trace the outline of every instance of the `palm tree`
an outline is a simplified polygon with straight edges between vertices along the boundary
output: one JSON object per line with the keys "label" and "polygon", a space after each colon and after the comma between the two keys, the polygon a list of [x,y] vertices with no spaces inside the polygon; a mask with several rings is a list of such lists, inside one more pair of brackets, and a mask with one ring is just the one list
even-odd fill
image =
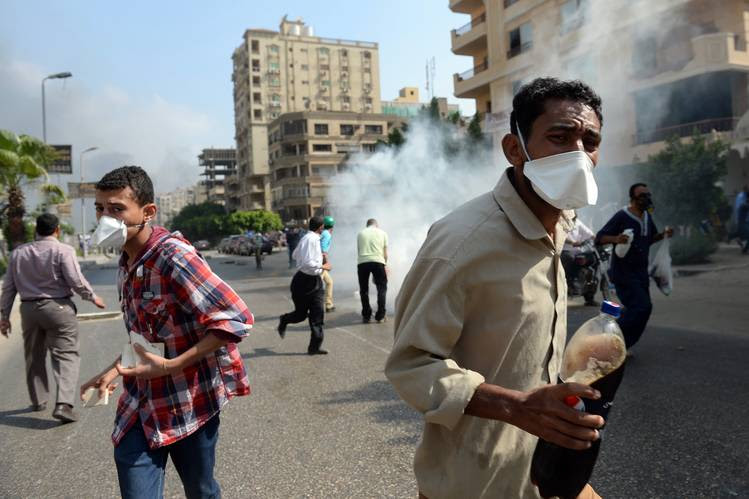
{"label": "palm tree", "polygon": [[[5,214],[8,226],[8,245],[11,250],[25,241],[25,231],[23,219],[25,212],[25,198],[22,186],[48,179],[47,172],[43,165],[51,163],[55,156],[55,151],[38,139],[27,135],[18,136],[12,132],[5,130],[0,130],[0,186],[5,197]],[[53,194],[57,198],[65,196],[61,189],[57,186],[46,184],[41,187],[47,197]]]}

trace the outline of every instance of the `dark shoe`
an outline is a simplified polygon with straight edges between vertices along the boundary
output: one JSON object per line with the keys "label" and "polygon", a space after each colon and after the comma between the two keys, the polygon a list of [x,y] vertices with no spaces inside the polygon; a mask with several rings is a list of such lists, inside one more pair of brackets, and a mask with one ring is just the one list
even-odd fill
{"label": "dark shoe", "polygon": [[55,409],[53,412],[52,417],[59,420],[64,423],[69,423],[78,421],[78,416],[72,411],[72,406],[65,404],[57,404]]}
{"label": "dark shoe", "polygon": [[308,355],[327,355],[328,353],[328,351],[323,349],[318,349],[316,350],[308,350]]}
{"label": "dark shoe", "polygon": [[387,322],[387,318],[385,317],[384,317],[380,319],[376,319],[376,321],[378,324],[385,323]]}
{"label": "dark shoe", "polygon": [[40,412],[46,410],[47,406],[47,402],[45,401],[38,404],[32,404],[30,409],[34,412]]}
{"label": "dark shoe", "polygon": [[283,339],[285,338],[285,334],[287,325],[283,320],[282,318],[279,318],[279,323],[277,329],[279,336]]}
{"label": "dark shoe", "polygon": [[325,310],[326,313],[335,311],[336,307],[334,306],[330,306],[332,307],[326,307]]}
{"label": "dark shoe", "polygon": [[362,323],[366,324],[370,323],[371,319],[366,317],[363,317],[362,319]]}

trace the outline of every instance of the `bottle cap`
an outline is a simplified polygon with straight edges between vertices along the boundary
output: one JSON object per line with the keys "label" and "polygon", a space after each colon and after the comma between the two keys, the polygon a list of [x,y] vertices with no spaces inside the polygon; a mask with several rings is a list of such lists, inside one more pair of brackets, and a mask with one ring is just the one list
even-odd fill
{"label": "bottle cap", "polygon": [[603,301],[601,307],[601,312],[612,316],[616,318],[619,318],[621,314],[621,305],[614,302],[608,301]]}

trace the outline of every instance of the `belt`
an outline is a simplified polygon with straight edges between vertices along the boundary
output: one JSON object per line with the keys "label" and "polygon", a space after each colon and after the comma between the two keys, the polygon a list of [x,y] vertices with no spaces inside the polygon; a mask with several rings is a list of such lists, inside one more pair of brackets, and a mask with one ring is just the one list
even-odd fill
{"label": "belt", "polygon": [[36,302],[46,300],[56,300],[67,299],[71,298],[72,294],[67,296],[61,297],[47,297],[31,298],[21,299],[21,302]]}

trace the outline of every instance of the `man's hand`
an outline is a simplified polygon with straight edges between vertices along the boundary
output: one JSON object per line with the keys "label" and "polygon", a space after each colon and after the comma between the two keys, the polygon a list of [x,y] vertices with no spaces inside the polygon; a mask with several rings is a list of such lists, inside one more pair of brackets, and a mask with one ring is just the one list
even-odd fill
{"label": "man's hand", "polygon": [[83,400],[83,396],[88,388],[93,387],[98,388],[98,399],[104,397],[105,392],[113,393],[118,385],[115,383],[111,383],[118,377],[118,372],[114,369],[110,369],[103,374],[97,375],[85,383],[80,388],[80,394],[81,400]]}
{"label": "man's hand", "polygon": [[142,380],[146,380],[170,374],[170,360],[146,351],[142,346],[136,343],[132,346],[137,355],[141,356],[142,362],[133,368],[124,368],[118,361],[115,366],[118,373],[123,376],[132,376]]}
{"label": "man's hand", "polygon": [[98,296],[96,296],[93,301],[94,305],[95,305],[99,308],[102,309],[106,308],[106,305],[104,301]]}
{"label": "man's hand", "polygon": [[583,489],[577,497],[577,499],[602,499],[600,495],[597,494],[590,484],[586,484],[585,488]]}
{"label": "man's hand", "polygon": [[466,414],[503,421],[552,443],[575,450],[583,450],[589,448],[592,442],[599,438],[598,428],[603,427],[604,421],[601,416],[584,413],[568,407],[564,402],[565,398],[571,396],[593,399],[599,399],[600,393],[588,386],[575,383],[565,383],[554,385],[548,385],[526,392],[521,392],[485,383],[479,386],[465,410]]}
{"label": "man's hand", "polygon": [[0,333],[4,336],[8,338],[11,332],[11,324],[9,320],[0,320]]}
{"label": "man's hand", "polygon": [[629,237],[625,234],[620,234],[617,236],[615,236],[615,244],[628,244],[630,241]]}
{"label": "man's hand", "polygon": [[324,270],[330,271],[332,268],[331,264],[328,262],[327,262],[323,264],[321,268]]}
{"label": "man's hand", "polygon": [[670,238],[673,236],[674,232],[673,228],[669,226],[666,226],[664,231],[664,235],[666,238]]}

